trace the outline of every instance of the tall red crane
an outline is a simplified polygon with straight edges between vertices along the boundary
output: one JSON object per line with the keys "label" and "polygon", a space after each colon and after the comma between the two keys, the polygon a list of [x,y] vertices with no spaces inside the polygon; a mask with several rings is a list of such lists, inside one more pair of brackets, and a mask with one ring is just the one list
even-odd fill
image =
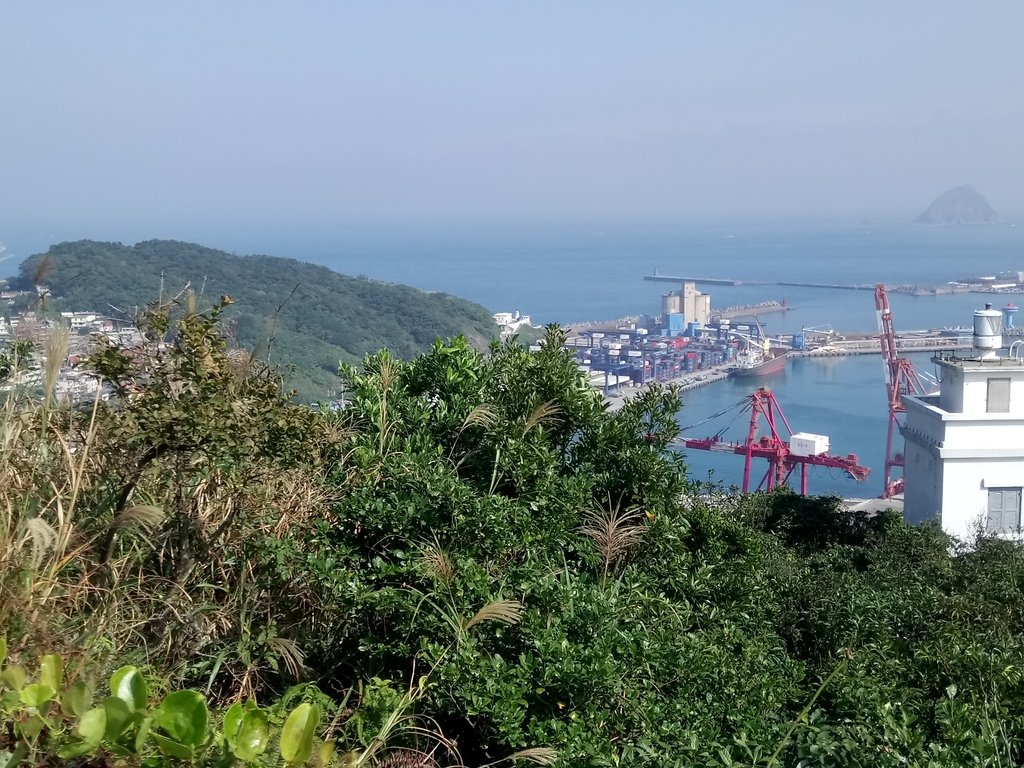
{"label": "tall red crane", "polygon": [[[794,434],[774,394],[765,388],[761,388],[735,406],[752,410],[747,438],[740,442],[724,441],[720,432],[712,437],[691,439],[679,437],[679,442],[691,449],[732,453],[744,456],[745,460],[742,491],[749,492],[752,463],[754,458],[767,459],[769,467],[755,490],[771,490],[778,486],[787,484],[795,468],[800,467],[800,493],[807,495],[808,466],[819,466],[841,469],[851,478],[860,481],[865,480],[870,471],[867,467],[861,466],[855,453],[844,457],[834,456],[827,452],[814,455],[804,455],[792,452],[789,440],[780,433],[780,426],[784,426],[789,439]],[[768,435],[758,437],[759,422],[763,415],[768,428]]]}
{"label": "tall red crane", "polygon": [[[907,410],[902,401],[902,395],[923,395],[927,393],[926,385],[910,360],[899,356],[886,286],[880,282],[874,289],[882,356],[886,378],[889,419],[887,433],[884,473],[884,487],[882,498],[890,498],[902,492],[904,484],[902,469],[904,465],[904,456],[901,452],[893,453],[894,432],[899,428],[899,415]],[[901,477],[893,477],[894,468],[900,468]]]}

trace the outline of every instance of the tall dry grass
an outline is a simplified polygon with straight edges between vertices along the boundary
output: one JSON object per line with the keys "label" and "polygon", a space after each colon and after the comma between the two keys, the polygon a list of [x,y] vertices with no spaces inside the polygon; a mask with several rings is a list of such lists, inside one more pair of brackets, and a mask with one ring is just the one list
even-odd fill
{"label": "tall dry grass", "polygon": [[[68,333],[57,330],[39,346],[45,351],[42,393],[11,392],[0,405],[0,636],[6,635],[12,654],[29,658],[43,652],[57,652],[101,672],[115,663],[153,663],[172,680],[207,657],[210,688],[225,695],[250,695],[260,688],[271,666],[296,679],[304,674],[304,655],[300,642],[286,634],[262,632],[262,646],[253,647],[251,627],[265,626],[280,603],[259,584],[247,554],[247,543],[307,526],[329,506],[320,468],[280,468],[256,459],[232,470],[197,462],[197,452],[179,452],[144,462],[126,439],[137,424],[123,420],[129,405],[101,403],[98,391],[91,403],[72,406],[53,397],[61,363],[66,357]],[[300,593],[289,595],[295,610],[313,609],[314,598]],[[197,547],[183,556],[175,548],[183,529]]]}

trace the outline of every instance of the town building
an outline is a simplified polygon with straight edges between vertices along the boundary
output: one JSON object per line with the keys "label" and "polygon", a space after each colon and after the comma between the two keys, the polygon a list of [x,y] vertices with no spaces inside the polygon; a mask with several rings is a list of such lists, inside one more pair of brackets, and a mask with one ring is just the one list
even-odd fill
{"label": "town building", "polygon": [[1020,538],[1022,495],[1024,487],[1024,359],[1016,354],[1024,342],[1015,342],[1008,353],[1002,354],[1002,313],[988,306],[976,312],[974,320],[974,347],[964,357],[949,353],[932,358],[940,377],[939,393],[902,398],[906,407],[904,469],[904,516],[914,524],[936,519],[947,533],[969,542],[979,534]]}

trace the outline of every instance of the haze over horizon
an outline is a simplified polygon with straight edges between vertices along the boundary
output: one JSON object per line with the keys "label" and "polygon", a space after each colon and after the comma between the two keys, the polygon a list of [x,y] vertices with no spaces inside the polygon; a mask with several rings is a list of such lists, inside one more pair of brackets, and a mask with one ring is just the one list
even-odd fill
{"label": "haze over horizon", "polygon": [[217,238],[228,247],[245,233],[274,232],[277,238],[342,232],[351,227],[446,226],[493,221],[688,221],[754,218],[881,217],[908,221],[951,186],[970,182],[1004,216],[1024,212],[1024,109],[1017,85],[1024,80],[1024,59],[1018,50],[1024,7],[1018,3],[859,3],[844,9],[811,3],[619,4],[589,2],[476,4],[466,2],[338,4],[318,0],[290,7],[264,2],[143,4],[121,0],[102,4],[14,3],[4,9],[3,73],[0,77],[0,241],[36,233],[42,238]]}

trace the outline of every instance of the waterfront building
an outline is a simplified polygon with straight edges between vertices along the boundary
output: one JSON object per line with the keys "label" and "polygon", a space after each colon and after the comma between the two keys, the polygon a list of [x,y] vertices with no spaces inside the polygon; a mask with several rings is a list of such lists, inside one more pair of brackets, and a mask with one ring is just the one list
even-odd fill
{"label": "waterfront building", "polygon": [[1024,359],[1014,354],[1024,342],[1015,343],[1008,354],[998,354],[1002,346],[1002,313],[988,306],[974,314],[974,348],[963,356],[947,353],[932,358],[941,377],[939,393],[922,396],[903,396],[907,417],[902,432],[905,438],[904,477],[904,515],[912,524],[936,519],[947,533],[970,542],[978,533],[1019,539],[1021,532],[1022,491],[1024,487]]}
{"label": "waterfront building", "polygon": [[693,322],[702,326],[707,325],[711,312],[710,305],[711,295],[698,291],[694,282],[685,282],[679,291],[669,293],[662,296],[662,317],[667,318],[671,315],[682,315],[682,324],[684,328]]}

